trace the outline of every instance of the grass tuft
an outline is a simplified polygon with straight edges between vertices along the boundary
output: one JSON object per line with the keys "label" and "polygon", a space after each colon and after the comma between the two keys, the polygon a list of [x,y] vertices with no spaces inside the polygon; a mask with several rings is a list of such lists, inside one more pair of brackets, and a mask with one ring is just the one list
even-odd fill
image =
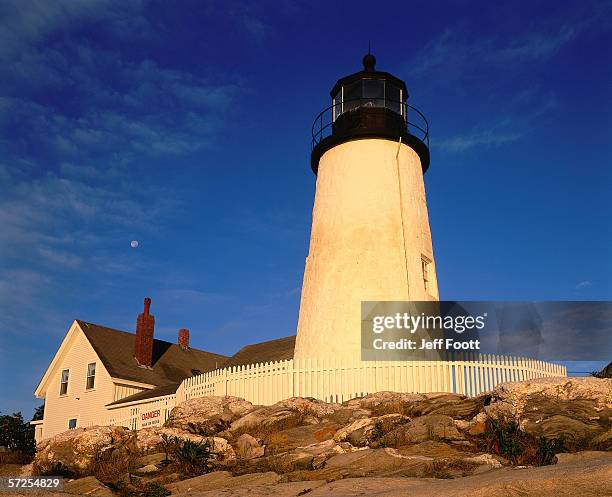
{"label": "grass tuft", "polygon": [[561,452],[567,448],[563,439],[548,439],[544,437],[535,437],[520,430],[518,423],[513,421],[490,419],[486,422],[484,438],[485,450],[493,454],[501,455],[516,465],[533,465],[538,466],[555,464],[555,454]]}

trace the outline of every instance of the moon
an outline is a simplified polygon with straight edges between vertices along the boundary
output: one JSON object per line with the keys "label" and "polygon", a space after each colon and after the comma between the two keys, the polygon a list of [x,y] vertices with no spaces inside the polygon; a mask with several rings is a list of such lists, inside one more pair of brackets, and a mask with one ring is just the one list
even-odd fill
{"label": "moon", "polygon": [[132,240],[130,244],[132,248],[137,248],[139,246],[139,242],[136,240]]}

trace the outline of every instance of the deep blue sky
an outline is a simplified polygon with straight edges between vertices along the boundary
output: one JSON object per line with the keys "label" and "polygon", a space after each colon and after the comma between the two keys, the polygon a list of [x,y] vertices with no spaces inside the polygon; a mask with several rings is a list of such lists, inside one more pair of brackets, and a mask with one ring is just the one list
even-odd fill
{"label": "deep blue sky", "polygon": [[431,123],[431,161],[425,180],[442,299],[557,300],[611,300],[611,204],[612,8],[609,2],[298,2],[4,1],[0,10],[0,412],[22,410],[29,416],[36,403],[31,394],[72,320],[76,318],[132,331],[144,296],[152,296],[157,337],[174,341],[178,327],[190,327],[194,346],[229,355],[246,344],[295,333],[304,260],[307,253],[315,179],[309,167],[310,127],[314,116],[330,103],[328,92],[338,77],[357,71],[370,39],[379,67],[406,80],[413,104],[422,109]]}

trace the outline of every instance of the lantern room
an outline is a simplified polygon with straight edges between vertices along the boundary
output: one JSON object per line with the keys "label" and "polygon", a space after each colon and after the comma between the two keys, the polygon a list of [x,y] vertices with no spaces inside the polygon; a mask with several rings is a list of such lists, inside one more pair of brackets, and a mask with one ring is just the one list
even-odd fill
{"label": "lantern room", "polygon": [[368,53],[363,59],[364,70],[340,79],[335,85],[331,91],[334,121],[344,113],[362,107],[375,108],[386,108],[405,117],[406,113],[406,100],[408,95],[405,83],[401,80],[386,72],[375,71],[376,58]]}
{"label": "lantern room", "polygon": [[378,138],[399,141],[411,146],[419,155],[424,173],[429,165],[429,133],[427,120],[419,110],[407,103],[408,93],[405,82],[389,73],[375,70],[376,58],[369,52],[363,59],[363,70],[339,79],[330,92],[331,105],[317,116],[312,127],[312,143],[311,166],[316,175],[321,156],[332,147],[351,140],[373,138]]}

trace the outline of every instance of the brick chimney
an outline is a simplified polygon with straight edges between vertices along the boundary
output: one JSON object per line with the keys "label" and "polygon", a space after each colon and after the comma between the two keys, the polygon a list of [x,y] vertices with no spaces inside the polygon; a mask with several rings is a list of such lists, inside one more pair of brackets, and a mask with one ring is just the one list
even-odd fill
{"label": "brick chimney", "polygon": [[178,335],[178,344],[181,350],[188,350],[189,348],[189,330],[184,328],[179,330]]}
{"label": "brick chimney", "polygon": [[151,299],[147,297],[144,300],[144,311],[137,318],[135,342],[134,357],[139,365],[148,367],[152,367],[153,357],[154,327],[155,320],[154,316],[150,314]]}

